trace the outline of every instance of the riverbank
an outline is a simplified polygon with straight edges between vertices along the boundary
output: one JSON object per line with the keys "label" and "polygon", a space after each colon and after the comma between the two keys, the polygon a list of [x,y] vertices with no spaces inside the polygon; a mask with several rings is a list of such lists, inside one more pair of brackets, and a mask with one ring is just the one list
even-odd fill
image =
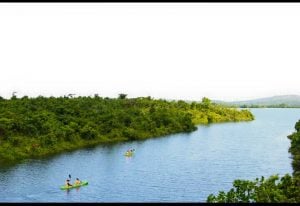
{"label": "riverbank", "polygon": [[293,173],[292,175],[288,174],[288,173],[281,177],[277,174],[271,176],[267,178],[263,176],[254,180],[244,180],[238,179],[233,181],[233,187],[228,192],[220,191],[218,195],[210,194],[207,198],[207,203],[254,203],[258,202],[263,203],[300,203],[300,136],[300,120],[295,123],[295,132],[287,136],[290,141],[291,139],[291,145],[289,151],[292,155],[292,161]]}
{"label": "riverbank", "polygon": [[115,99],[107,98],[103,98],[96,95],[93,97],[79,97],[75,98],[69,97],[52,97],[48,98],[44,97],[30,98],[26,97],[20,98],[15,97],[9,100],[3,99],[0,100],[0,163],[10,162],[18,162],[24,159],[31,158],[35,158],[50,155],[94,145],[108,143],[144,139],[182,132],[191,132],[195,130],[197,124],[207,124],[217,122],[240,121],[249,121],[255,119],[249,110],[238,110],[211,103],[209,99],[203,98],[202,103],[189,103],[182,101],[176,101],[156,100],[149,97],[144,97],[128,99],[124,96]]}

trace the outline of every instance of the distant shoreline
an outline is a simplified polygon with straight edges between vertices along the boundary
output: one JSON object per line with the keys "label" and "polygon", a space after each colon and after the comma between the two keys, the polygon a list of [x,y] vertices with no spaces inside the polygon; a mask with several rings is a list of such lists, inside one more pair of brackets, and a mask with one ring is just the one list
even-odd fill
{"label": "distant shoreline", "polygon": [[249,100],[239,101],[227,101],[213,100],[214,103],[220,104],[226,106],[232,107],[247,108],[300,108],[300,95],[283,95],[279,96],[275,96],[262,98]]}
{"label": "distant shoreline", "polygon": [[279,106],[275,106],[269,105],[271,106],[244,106],[246,107],[240,106],[236,108],[300,108],[300,106],[283,106],[285,107]]}

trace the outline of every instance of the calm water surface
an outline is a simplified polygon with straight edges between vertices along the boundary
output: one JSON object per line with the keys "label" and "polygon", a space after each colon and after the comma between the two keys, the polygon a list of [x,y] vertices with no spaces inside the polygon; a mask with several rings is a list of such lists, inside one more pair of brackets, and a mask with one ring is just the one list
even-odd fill
{"label": "calm water surface", "polygon": [[[300,109],[251,109],[257,119],[250,122],[228,123],[213,124],[208,126],[199,126],[197,131],[190,133],[184,133],[140,141],[129,142],[80,150],[59,155],[45,159],[37,160],[30,160],[12,167],[0,167],[0,202],[200,202],[205,202],[208,195],[212,193],[217,194],[218,191],[231,189],[233,179],[254,179],[261,176],[269,176],[276,173],[282,175],[292,172],[290,155],[288,151],[291,142],[285,137],[293,132],[296,121],[300,119]],[[76,177],[89,181],[89,185],[81,188],[68,191],[63,191],[59,189],[69,174],[72,174],[72,182]],[[129,148],[135,148],[136,154],[132,157],[124,157],[124,152]]]}

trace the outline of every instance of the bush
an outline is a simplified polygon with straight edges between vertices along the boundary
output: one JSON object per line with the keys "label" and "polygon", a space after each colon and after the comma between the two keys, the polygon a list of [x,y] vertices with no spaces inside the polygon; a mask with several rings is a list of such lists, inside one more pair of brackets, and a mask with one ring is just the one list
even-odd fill
{"label": "bush", "polygon": [[82,139],[89,140],[95,139],[97,136],[97,131],[95,129],[88,125],[85,125],[80,131],[80,135]]}

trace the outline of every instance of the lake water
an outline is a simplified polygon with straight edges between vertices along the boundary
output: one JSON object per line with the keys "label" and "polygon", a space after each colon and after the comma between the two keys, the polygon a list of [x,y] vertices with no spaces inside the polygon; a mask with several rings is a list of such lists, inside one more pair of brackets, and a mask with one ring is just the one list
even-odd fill
{"label": "lake water", "polygon": [[[0,202],[205,202],[208,195],[212,193],[216,194],[221,190],[229,190],[232,186],[233,179],[246,179],[253,180],[257,177],[275,174],[283,175],[287,173],[292,173],[291,160],[288,150],[290,142],[286,136],[293,132],[295,123],[300,119],[300,109],[251,109],[256,119],[250,122],[225,123],[213,124],[206,126],[199,126],[197,131],[190,133],[183,133],[140,141],[136,141],[96,147],[88,149],[83,149],[38,160],[32,160],[10,167],[0,167]],[[89,185],[68,191],[59,190],[70,173],[72,177],[72,183],[76,177],[89,181]],[[130,157],[122,156],[128,148],[135,148],[136,152],[134,156]]]}

